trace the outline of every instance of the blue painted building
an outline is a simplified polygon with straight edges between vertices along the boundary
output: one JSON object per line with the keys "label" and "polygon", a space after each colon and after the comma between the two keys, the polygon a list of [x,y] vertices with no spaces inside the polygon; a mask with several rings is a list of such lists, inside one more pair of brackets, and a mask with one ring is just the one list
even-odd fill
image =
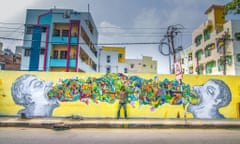
{"label": "blue painted building", "polygon": [[98,41],[98,32],[96,26],[90,13],[88,12],[78,12],[71,9],[51,9],[47,10],[43,9],[28,9],[26,14],[25,29],[22,58],[21,65],[21,70],[32,71],[47,71],[86,72],[97,72],[97,52],[96,45]]}

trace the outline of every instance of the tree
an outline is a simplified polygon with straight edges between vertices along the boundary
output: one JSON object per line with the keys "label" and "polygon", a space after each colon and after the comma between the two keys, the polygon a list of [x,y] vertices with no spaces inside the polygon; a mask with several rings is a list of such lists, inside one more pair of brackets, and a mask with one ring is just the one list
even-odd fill
{"label": "tree", "polygon": [[226,4],[224,10],[224,15],[226,16],[228,14],[240,14],[240,0],[232,0],[232,1]]}

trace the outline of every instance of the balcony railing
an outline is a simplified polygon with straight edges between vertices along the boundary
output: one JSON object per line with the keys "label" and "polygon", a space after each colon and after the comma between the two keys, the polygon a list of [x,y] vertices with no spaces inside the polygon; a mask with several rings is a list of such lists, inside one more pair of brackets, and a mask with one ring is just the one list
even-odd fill
{"label": "balcony railing", "polygon": [[[52,43],[55,44],[68,44],[68,37],[57,36],[53,36],[52,39]],[[77,45],[78,41],[77,43],[77,37],[71,37],[71,42],[70,40],[71,45]]]}

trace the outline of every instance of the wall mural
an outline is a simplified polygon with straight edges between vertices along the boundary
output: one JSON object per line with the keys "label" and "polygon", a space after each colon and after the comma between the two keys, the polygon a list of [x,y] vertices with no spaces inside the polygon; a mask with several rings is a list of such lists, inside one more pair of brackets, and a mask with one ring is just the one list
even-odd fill
{"label": "wall mural", "polygon": [[176,105],[182,105],[184,109],[192,113],[195,118],[224,118],[224,116],[219,113],[218,109],[229,104],[231,100],[231,92],[228,87],[223,81],[211,79],[202,86],[193,86],[191,90],[190,85],[180,81],[167,79],[161,80],[156,76],[151,79],[146,79],[136,76],[126,75],[119,73],[109,73],[98,78],[94,77],[88,77],[85,79],[74,77],[67,79],[59,79],[59,82],[52,86],[52,82],[46,82],[33,75],[28,75],[28,74],[20,76],[12,85],[12,96],[16,104],[22,105],[26,108],[19,111],[18,114],[24,113],[28,116],[41,116],[48,117],[52,115],[53,110],[57,107],[59,102],[77,102],[75,101],[83,102],[89,105],[92,103],[99,103],[103,102],[110,103],[115,103],[118,99],[117,93],[123,85],[126,86],[128,93],[128,102],[134,109],[137,102],[139,106],[149,105],[152,112],[163,104]]}
{"label": "wall mural", "polygon": [[16,81],[12,84],[11,91],[14,102],[25,107],[25,109],[19,111],[18,114],[22,114],[23,113],[28,117],[37,116],[50,117],[54,108],[58,106],[58,100],[54,97],[48,97],[47,92],[51,89],[52,85],[52,82],[46,82],[38,78],[37,76],[31,75],[25,74],[27,75],[23,75],[16,79]]}
{"label": "wall mural", "polygon": [[207,81],[204,85],[200,86],[193,86],[193,89],[199,97],[201,102],[196,105],[190,104],[188,108],[188,111],[192,113],[195,119],[196,118],[224,118],[224,116],[223,115],[219,113],[219,108],[226,106],[230,103],[231,99],[231,92],[229,88],[223,81],[211,79],[212,80]]}

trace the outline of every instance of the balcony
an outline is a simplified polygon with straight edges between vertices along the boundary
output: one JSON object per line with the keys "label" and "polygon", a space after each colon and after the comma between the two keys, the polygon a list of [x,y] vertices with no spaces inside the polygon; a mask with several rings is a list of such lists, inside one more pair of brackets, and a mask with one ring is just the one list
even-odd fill
{"label": "balcony", "polygon": [[[55,44],[68,44],[68,37],[57,36],[53,36],[52,39],[52,43]],[[72,38],[71,36],[71,43],[70,41],[71,45],[77,45],[78,41],[77,42],[77,37],[73,36]]]}
{"label": "balcony", "polygon": [[[56,59],[52,58],[50,61],[50,67],[66,67],[66,59]],[[74,59],[70,59],[69,63],[69,67],[74,68],[76,65],[76,60]]]}

